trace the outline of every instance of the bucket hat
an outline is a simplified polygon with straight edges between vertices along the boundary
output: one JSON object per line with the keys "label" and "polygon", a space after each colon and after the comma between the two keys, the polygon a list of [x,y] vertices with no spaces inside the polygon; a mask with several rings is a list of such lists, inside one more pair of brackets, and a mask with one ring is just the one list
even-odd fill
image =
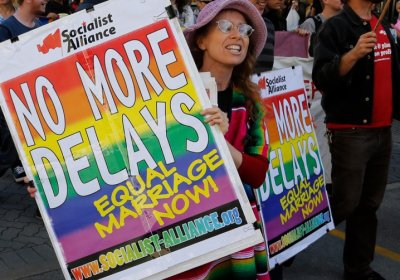
{"label": "bucket hat", "polygon": [[187,42],[191,50],[194,46],[195,42],[194,40],[196,31],[200,28],[206,25],[216,17],[222,10],[231,9],[236,10],[243,14],[249,22],[248,22],[254,29],[254,33],[250,36],[250,40],[254,46],[256,56],[258,56],[261,52],[264,47],[266,41],[267,31],[266,26],[262,17],[256,7],[248,0],[214,0],[205,6],[200,12],[198,16],[197,20],[195,24],[187,28],[183,31]]}

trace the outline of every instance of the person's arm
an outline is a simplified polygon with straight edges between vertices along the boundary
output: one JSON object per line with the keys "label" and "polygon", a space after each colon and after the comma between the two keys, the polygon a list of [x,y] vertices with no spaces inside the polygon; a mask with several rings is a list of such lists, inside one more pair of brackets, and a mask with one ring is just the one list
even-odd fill
{"label": "person's arm", "polygon": [[[266,157],[267,153],[268,147],[265,141],[265,126],[262,114],[260,114],[257,119],[253,121],[248,132],[249,136],[252,140],[250,145],[243,153],[237,149],[227,141],[227,145],[242,182],[256,188],[260,187],[264,181],[268,169],[269,163]],[[211,125],[218,125],[220,128],[222,133],[224,134],[228,131],[229,125],[229,120],[226,113],[222,112],[218,107],[214,106],[214,107],[205,109],[201,113],[205,118],[205,122]],[[263,106],[258,104],[255,106]]]}
{"label": "person's arm", "polygon": [[[311,33],[315,31],[315,24],[313,19],[311,18],[306,19],[301,25],[300,25],[298,29],[306,31],[310,34]],[[302,35],[301,33],[300,35]]]}
{"label": "person's arm", "polygon": [[376,33],[372,31],[361,35],[355,47],[341,57],[339,65],[339,76],[343,76],[347,75],[354,66],[358,60],[362,58],[369,53],[373,51],[376,43]]}
{"label": "person's arm", "polygon": [[348,33],[347,26],[342,20],[336,20],[334,17],[327,20],[320,28],[317,34],[317,36],[313,50],[314,59],[312,71],[312,79],[319,90],[325,93],[329,91],[332,92],[336,90],[340,90],[352,77],[351,72],[343,76],[341,75],[339,70],[342,57],[345,53],[349,51]]}
{"label": "person's arm", "polygon": [[12,138],[9,128],[6,121],[2,110],[0,108],[0,145],[1,149],[0,150],[0,177],[10,168],[11,168],[19,161],[19,157]]}
{"label": "person's arm", "polygon": [[256,188],[260,187],[265,180],[266,174],[269,166],[269,162],[267,158],[268,154],[268,145],[265,137],[266,125],[264,121],[263,104],[258,102],[253,106],[257,107],[258,114],[254,118],[249,124],[247,134],[248,138],[244,153],[242,153],[242,159],[241,164],[238,168],[238,172],[241,178],[242,182]]}
{"label": "person's arm", "polygon": [[228,130],[229,126],[229,120],[226,113],[224,113],[221,109],[216,106],[213,106],[213,107],[205,109],[201,112],[201,116],[205,116],[205,122],[212,126],[214,125],[218,125],[222,133],[225,135]]}
{"label": "person's arm", "polygon": [[10,29],[6,26],[2,24],[0,24],[0,42],[2,42],[12,38],[12,35]]}
{"label": "person's arm", "polygon": [[242,153],[234,147],[227,141],[228,147],[230,152],[241,179],[243,183],[247,184],[254,188],[257,188],[261,186],[265,180],[266,172],[268,171],[269,163],[268,159],[265,156]]}
{"label": "person's arm", "polygon": [[300,28],[295,29],[294,32],[295,32],[299,35],[305,37],[303,36],[308,36],[312,33],[311,32],[305,29],[303,29],[299,27]]}
{"label": "person's arm", "polygon": [[236,169],[239,169],[242,164],[243,158],[243,154],[227,141],[226,141],[231,155],[235,165]]}
{"label": "person's arm", "polygon": [[264,183],[267,171],[268,171],[269,163],[268,159],[266,157],[259,155],[254,155],[243,153],[242,156],[242,163],[238,170],[239,175],[243,183],[247,184],[254,188],[258,188]]}

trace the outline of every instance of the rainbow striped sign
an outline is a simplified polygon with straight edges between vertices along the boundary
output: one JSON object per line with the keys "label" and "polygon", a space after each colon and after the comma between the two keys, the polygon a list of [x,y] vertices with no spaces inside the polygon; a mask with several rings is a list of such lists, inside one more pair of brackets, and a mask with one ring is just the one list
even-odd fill
{"label": "rainbow striped sign", "polygon": [[[0,101],[27,173],[38,189],[37,200],[65,276],[69,279],[131,279],[132,275],[137,279],[153,276],[157,278],[169,276],[258,243],[262,240],[261,233],[251,225],[255,220],[221,133],[204,122],[204,118],[200,113],[209,103],[198,72],[191,67],[193,63],[176,20],[169,20],[164,8],[155,0],[134,4],[136,9],[123,9],[127,2],[115,0],[96,7],[95,11],[78,13],[22,36],[17,43],[6,42],[1,47],[2,62],[0,73],[2,97]],[[18,63],[22,65],[8,72],[3,70]],[[25,57],[34,57],[28,62]]]}
{"label": "rainbow striped sign", "polygon": [[304,88],[302,68],[298,66],[296,67],[273,71],[254,77],[254,81],[258,83],[266,110],[265,122],[267,127],[266,138],[269,144],[269,156],[270,164],[265,183],[258,191],[258,197],[261,207],[266,243],[268,250],[270,269],[296,254],[334,227],[331,217],[329,203],[325,187],[324,173],[307,99]]}

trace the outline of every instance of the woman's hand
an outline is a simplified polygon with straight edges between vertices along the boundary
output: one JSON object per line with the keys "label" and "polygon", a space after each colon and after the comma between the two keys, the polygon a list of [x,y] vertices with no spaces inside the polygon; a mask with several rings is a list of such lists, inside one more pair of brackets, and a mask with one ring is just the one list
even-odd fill
{"label": "woman's hand", "polygon": [[205,122],[212,126],[216,124],[219,125],[221,132],[225,135],[228,130],[229,126],[229,120],[226,113],[222,112],[217,106],[213,106],[212,108],[208,108],[202,111],[201,115],[205,116]]}

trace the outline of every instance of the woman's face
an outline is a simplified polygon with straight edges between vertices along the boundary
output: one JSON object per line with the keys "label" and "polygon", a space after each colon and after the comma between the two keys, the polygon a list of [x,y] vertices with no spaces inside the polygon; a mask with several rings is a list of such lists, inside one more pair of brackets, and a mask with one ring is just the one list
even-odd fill
{"label": "woman's face", "polygon": [[[204,52],[203,59],[203,70],[205,68],[210,69],[215,66],[233,67],[242,63],[246,57],[249,45],[249,37],[240,35],[238,27],[241,24],[247,24],[247,23],[243,15],[239,12],[232,10],[227,10],[220,13],[209,23],[210,25],[206,34],[200,37],[197,42],[199,48]],[[220,30],[217,22],[222,20],[227,20],[233,23],[233,28],[229,31],[225,33]]]}
{"label": "woman's face", "polygon": [[400,15],[400,1],[397,1],[396,4],[396,10]]}

